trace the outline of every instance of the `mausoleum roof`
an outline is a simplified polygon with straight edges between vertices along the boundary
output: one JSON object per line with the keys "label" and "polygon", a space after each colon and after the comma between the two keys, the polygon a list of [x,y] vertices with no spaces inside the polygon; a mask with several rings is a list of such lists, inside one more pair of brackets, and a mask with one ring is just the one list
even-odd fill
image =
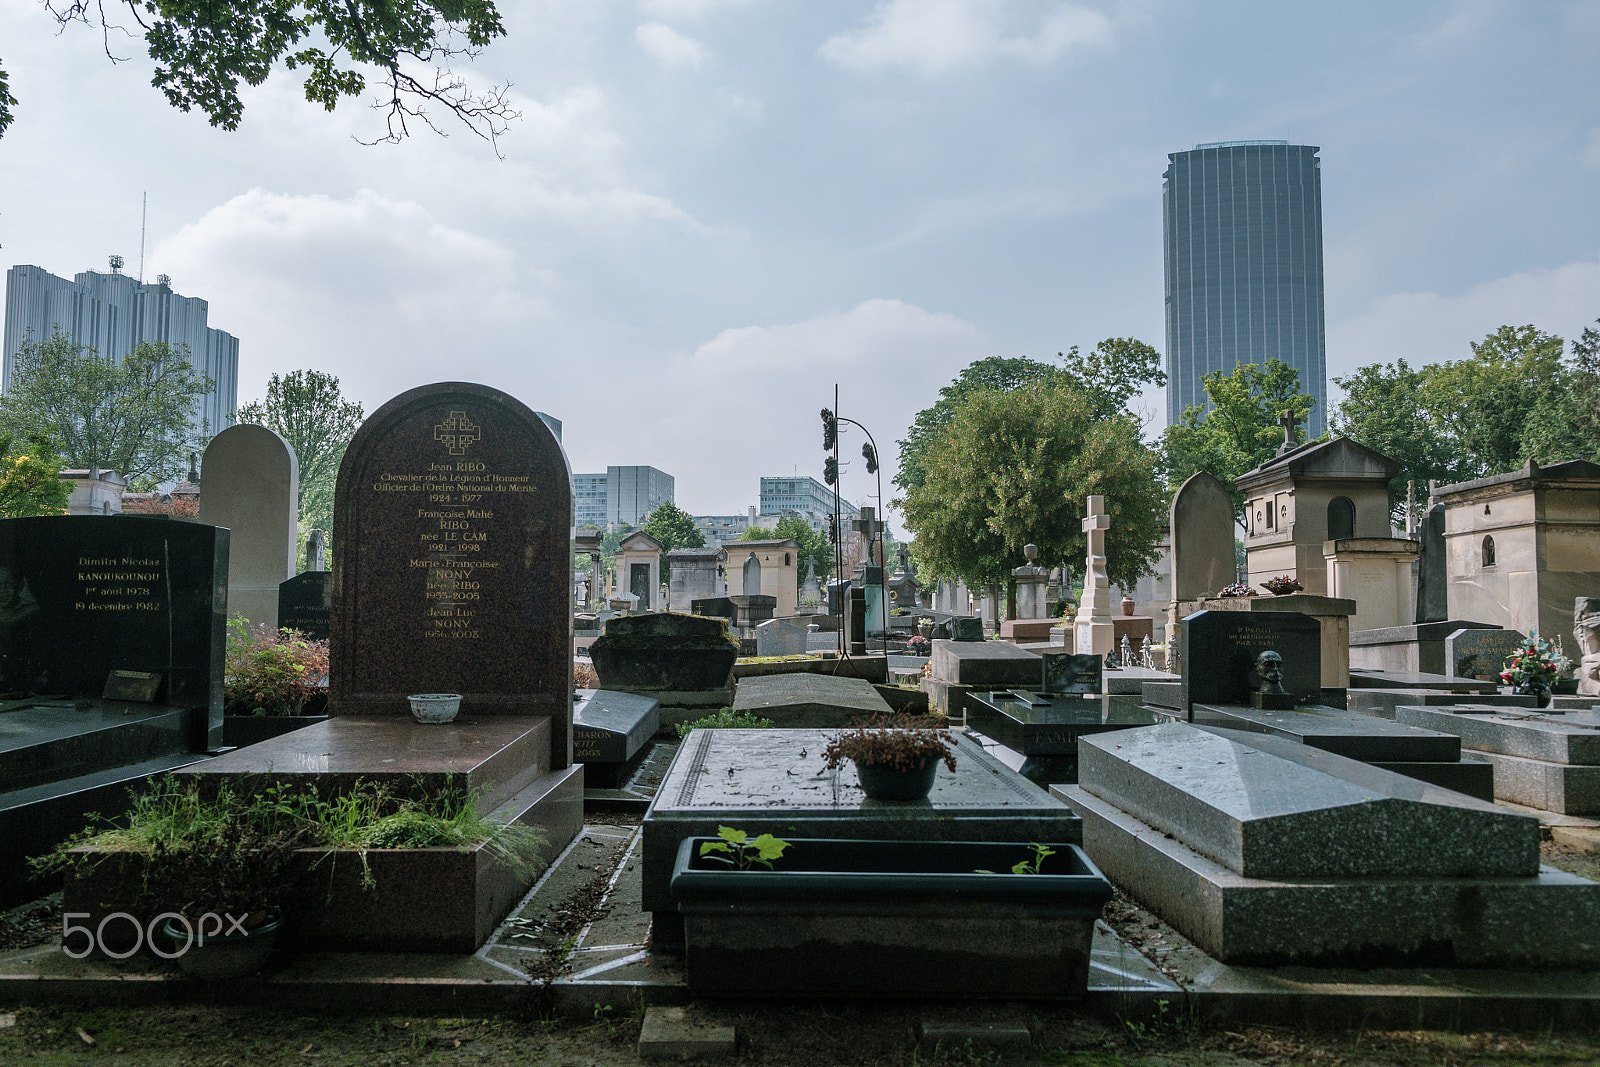
{"label": "mausoleum roof", "polygon": [[1241,489],[1255,488],[1286,478],[1293,479],[1300,478],[1389,481],[1400,473],[1401,465],[1385,455],[1345,437],[1337,437],[1330,440],[1303,444],[1279,455],[1236,479],[1236,485]]}

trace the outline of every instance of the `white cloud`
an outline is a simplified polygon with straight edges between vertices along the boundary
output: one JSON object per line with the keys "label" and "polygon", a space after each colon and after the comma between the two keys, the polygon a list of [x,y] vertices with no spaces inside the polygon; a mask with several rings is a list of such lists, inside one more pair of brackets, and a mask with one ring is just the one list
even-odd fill
{"label": "white cloud", "polygon": [[1470,343],[1481,339],[1500,326],[1530,324],[1566,338],[1576,337],[1600,315],[1600,260],[1567,263],[1556,268],[1517,273],[1481,284],[1459,295],[1446,296],[1435,293],[1398,293],[1376,300],[1367,311],[1328,330],[1329,377],[1347,375],[1359,366],[1405,359],[1413,366],[1471,356]]}
{"label": "white cloud", "polygon": [[749,0],[643,0],[641,7],[646,13],[661,18],[691,20],[699,19],[719,9],[740,6],[749,2]]}
{"label": "white cloud", "polygon": [[[697,513],[735,511],[755,502],[759,476],[794,472],[821,478],[820,409],[834,404],[833,386],[840,385],[840,413],[869,427],[882,453],[884,498],[892,498],[896,445],[917,412],[937,400],[937,391],[972,361],[992,353],[990,344],[975,326],[954,315],[931,312],[895,299],[869,299],[846,311],[798,322],[727,329],[661,368],[662,388],[641,390],[643,395],[676,395],[674,403],[637,412],[656,411],[639,429],[635,439],[651,441],[660,467],[676,476],[679,504]],[[876,492],[876,478],[866,475],[859,453],[863,438],[854,431],[846,439],[845,495],[856,502]]]}
{"label": "white cloud", "polygon": [[661,23],[649,22],[638,26],[635,31],[635,37],[639,44],[665,67],[673,69],[698,67],[708,54],[704,46],[694,39]]}
{"label": "white cloud", "polygon": [[879,70],[894,67],[909,67],[927,75],[977,65],[997,57],[1013,57],[1039,63],[1049,62],[1075,46],[1108,45],[1113,37],[1112,22],[1105,14],[1074,3],[1058,3],[1022,33],[1008,33],[1013,22],[1009,0],[882,0],[864,27],[834,36],[819,48],[820,56],[856,70]]}
{"label": "white cloud", "polygon": [[512,250],[495,240],[443,224],[421,205],[363,190],[347,198],[287,195],[254,188],[210,210],[155,247],[149,271],[169,273],[178,292],[201,292],[210,303],[210,324],[241,337],[240,401],[260,395],[267,372],[310,366],[329,369],[345,378],[350,395],[386,397],[413,383],[459,376],[475,349],[468,336],[510,333],[516,324],[548,314],[537,296],[525,290],[549,284],[548,274],[518,268]]}

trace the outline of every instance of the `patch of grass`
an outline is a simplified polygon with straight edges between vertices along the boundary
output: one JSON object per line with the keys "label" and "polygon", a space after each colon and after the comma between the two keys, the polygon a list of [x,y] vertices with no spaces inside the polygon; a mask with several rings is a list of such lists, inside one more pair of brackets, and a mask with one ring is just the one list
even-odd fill
{"label": "patch of grass", "polygon": [[734,713],[730,707],[724,707],[715,713],[690,722],[677,724],[675,728],[679,739],[686,738],[691,731],[698,728],[715,729],[731,728],[746,729],[758,729],[771,728],[776,725],[772,720],[761,718],[751,713]]}

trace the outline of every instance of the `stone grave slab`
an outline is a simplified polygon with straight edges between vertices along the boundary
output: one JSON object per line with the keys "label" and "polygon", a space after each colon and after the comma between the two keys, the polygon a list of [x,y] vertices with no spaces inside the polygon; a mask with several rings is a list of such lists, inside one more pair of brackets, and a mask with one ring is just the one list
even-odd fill
{"label": "stone grave slab", "polygon": [[1519,631],[1506,629],[1460,629],[1445,637],[1445,669],[1450,676],[1493,680],[1498,682],[1506,658],[1523,645],[1525,638]]}
{"label": "stone grave slab", "polygon": [[463,717],[544,715],[552,720],[550,769],[567,768],[571,761],[572,662],[571,569],[573,514],[571,473],[561,446],[543,420],[515,396],[475,383],[447,382],[414,388],[389,400],[361,424],[344,455],[334,494],[341,527],[334,544],[334,602],[330,658],[330,714],[409,717],[408,693],[460,692]]}
{"label": "stone grave slab", "polygon": [[1538,820],[1497,809],[1494,805],[1327,753],[1307,753],[1290,741],[1171,723],[1116,733],[1089,735],[1080,744],[1080,786],[1147,824],[1177,836],[1184,844],[1239,874],[1252,878],[1533,876],[1538,872]]}
{"label": "stone grave slab", "polygon": [[1439,690],[1388,688],[1353,688],[1347,692],[1347,706],[1349,710],[1393,720],[1396,708],[1401,705],[1440,707],[1468,703],[1508,708],[1535,708],[1538,700],[1530,695],[1504,694],[1462,694]]}
{"label": "stone grave slab", "polygon": [[[730,635],[726,620],[711,616],[659,613],[608,618],[604,632],[590,648],[590,655],[604,689],[648,694],[706,691],[722,693],[728,690],[730,674],[739,651],[738,641]],[[676,703],[670,698],[661,698],[664,705]]]}
{"label": "stone grave slab", "polygon": [[[1600,883],[1544,866],[1533,875],[1469,877],[1311,877],[1282,880],[1244,876],[1078,785],[1057,785],[1051,793],[1068,801],[1084,820],[1084,849],[1107,877],[1218,960],[1228,964],[1276,966],[1285,964],[1374,968],[1413,966],[1497,967],[1510,969],[1591,968],[1600,948]],[[1405,837],[1398,846],[1416,851]]]}
{"label": "stone grave slab", "polygon": [[980,687],[1039,686],[1042,679],[1042,664],[1039,656],[1007,642],[941,640],[933,640],[931,657],[934,676],[946,682]]}
{"label": "stone grave slab", "polygon": [[1600,816],[1600,767],[1589,765],[1570,765],[1494,752],[1468,750],[1463,753],[1465,760],[1480,762],[1492,769],[1494,794],[1496,798],[1539,810],[1573,816]]}
{"label": "stone grave slab", "polygon": [[1196,725],[1218,726],[1254,733],[1271,734],[1363,762],[1455,762],[1460,759],[1460,741],[1455,735],[1333,708],[1317,707],[1278,711],[1230,706],[1195,704],[1190,719]]}
{"label": "stone grave slab", "polygon": [[[315,785],[323,796],[342,794],[359,779],[389,782],[398,792],[438,791],[449,776],[463,782],[470,791],[483,793],[480,810],[492,808],[549,772],[549,717],[488,716],[442,724],[419,724],[407,717],[336,717],[217,757],[184,770],[207,788],[232,778],[249,777],[262,783],[284,781],[297,786]],[[581,792],[581,771],[575,772]]]}
{"label": "stone grave slab", "polygon": [[745,678],[739,682],[732,707],[735,712],[752,714],[772,720],[779,727],[842,728],[873,717],[890,715],[892,709],[869,680],[859,678],[816,674],[808,672]]}
{"label": "stone grave slab", "polygon": [[329,640],[332,611],[332,571],[308,571],[280,583],[278,590],[278,627],[286,629],[293,629],[315,640]]}
{"label": "stone grave slab", "polygon": [[1182,685],[1181,708],[1188,708],[1196,704],[1249,705],[1251,693],[1263,685],[1254,670],[1258,654],[1269,650],[1277,652],[1283,659],[1283,688],[1304,704],[1321,704],[1321,625],[1314,617],[1293,611],[1247,612],[1203,610],[1182,619],[1180,645]]}
{"label": "stone grave slab", "polygon": [[774,618],[755,626],[756,654],[763,657],[774,656],[803,655],[808,651],[808,630],[806,625],[789,618]]}
{"label": "stone grave slab", "polygon": [[1052,627],[1059,621],[1052,618],[1038,619],[1005,620],[1000,623],[1001,639],[1015,643],[1035,642],[1048,643]]}
{"label": "stone grave slab", "polygon": [[1463,704],[1448,708],[1402,705],[1396,709],[1396,723],[1456,735],[1464,748],[1564,764],[1593,766],[1600,765],[1600,729],[1575,721],[1562,722],[1560,717],[1483,705]]}
{"label": "stone grave slab", "polygon": [[1157,717],[1131,697],[1094,694],[1090,696],[1042,694],[1020,690],[971,693],[966,715],[966,728],[994,741],[1006,751],[994,753],[1006,764],[1039,785],[1078,781],[1077,741],[1080,736],[1156,723]]}
{"label": "stone grave slab", "polygon": [[585,764],[585,788],[616,788],[625,781],[645,755],[652,739],[660,727],[660,701],[642,695],[604,690],[577,690],[578,699],[573,712],[574,760]]}
{"label": "stone grave slab", "polygon": [[1126,666],[1114,672],[1107,672],[1104,676],[1104,691],[1111,694],[1142,695],[1144,684],[1148,682],[1163,682],[1176,684],[1181,682],[1181,675],[1160,670],[1135,666]]}
{"label": "stone grave slab", "polygon": [[1141,699],[1147,706],[1163,708],[1181,712],[1187,718],[1187,712],[1184,706],[1184,687],[1180,681],[1145,681],[1141,683],[1140,690]]}
{"label": "stone grave slab", "polygon": [[924,802],[902,803],[873,800],[861,792],[853,764],[826,771],[822,753],[834,731],[806,729],[736,730],[696,730],[683,742],[643,822],[643,908],[653,913],[653,945],[670,950],[682,945],[682,925],[670,892],[672,866],[681,840],[691,835],[715,836],[718,826],[733,826],[753,833],[772,832],[787,838],[814,837],[877,840],[1079,841],[1077,822],[1069,808],[989,755],[975,739],[953,733],[957,769],[953,773],[941,764],[931,794]]}
{"label": "stone grave slab", "polygon": [[1493,693],[1498,691],[1498,683],[1474,679],[1419,672],[1354,670],[1350,672],[1350,689],[1375,688],[1423,689],[1463,694],[1482,693]]}

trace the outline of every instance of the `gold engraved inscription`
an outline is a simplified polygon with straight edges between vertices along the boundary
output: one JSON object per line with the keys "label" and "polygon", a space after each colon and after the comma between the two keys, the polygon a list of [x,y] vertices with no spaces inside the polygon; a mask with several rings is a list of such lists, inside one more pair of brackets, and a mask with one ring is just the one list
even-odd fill
{"label": "gold engraved inscription", "polygon": [[123,556],[109,557],[79,557],[76,566],[76,578],[79,586],[74,599],[74,610],[95,613],[126,613],[131,614],[161,611],[164,581],[163,562],[158,558]]}

